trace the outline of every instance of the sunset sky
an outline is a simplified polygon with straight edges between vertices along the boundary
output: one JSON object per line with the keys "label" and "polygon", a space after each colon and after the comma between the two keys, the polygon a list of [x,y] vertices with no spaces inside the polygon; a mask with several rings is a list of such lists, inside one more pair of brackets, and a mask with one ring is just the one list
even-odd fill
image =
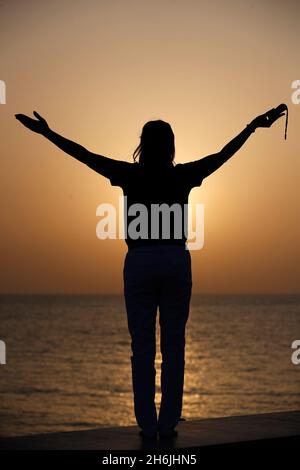
{"label": "sunset sky", "polygon": [[45,117],[52,129],[96,152],[116,159],[132,161],[132,154],[138,144],[142,127],[147,120],[162,119],[170,123],[175,135],[176,163],[194,160],[218,151],[256,116],[285,101],[289,107],[288,139],[284,140],[284,117],[277,121],[271,129],[258,129],[236,155],[190,194],[190,202],[205,204],[205,241],[203,250],[192,251],[193,293],[278,293],[299,292],[299,262],[300,106],[292,103],[292,81],[300,79],[299,56],[299,32],[300,2],[269,0],[251,2],[234,0],[74,0],[0,1],[0,33],[1,55],[0,79],[5,81],[7,90],[6,105],[0,105],[1,149],[0,195],[1,215],[0,293],[123,293],[122,272],[126,246],[124,240],[99,240],[96,236],[96,208],[102,202],[117,204],[123,190],[111,186],[108,180],[65,154],[41,136],[32,133],[15,120],[14,113],[31,114],[34,109]]}

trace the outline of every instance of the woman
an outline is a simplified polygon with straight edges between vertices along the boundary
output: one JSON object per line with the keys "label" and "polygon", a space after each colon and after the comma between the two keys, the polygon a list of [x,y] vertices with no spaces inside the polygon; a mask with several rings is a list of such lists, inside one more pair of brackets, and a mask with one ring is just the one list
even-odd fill
{"label": "woman", "polygon": [[[273,108],[253,120],[219,152],[188,163],[174,165],[175,148],[173,132],[170,125],[162,120],[150,121],[144,125],[140,138],[140,143],[133,155],[134,163],[116,160],[89,152],[83,147],[61,136],[49,128],[45,119],[35,112],[36,119],[20,114],[14,115],[22,124],[31,130],[41,134],[65,152],[109,179],[112,185],[121,187],[127,199],[125,238],[128,248],[123,268],[124,292],[132,352],[131,361],[135,416],[144,438],[156,438],[158,432],[161,437],[175,437],[177,432],[175,428],[181,416],[185,365],[185,328],[189,313],[189,306],[192,288],[191,259],[186,237],[187,218],[182,216],[191,188],[201,185],[202,180],[222,166],[228,159],[234,155],[258,127],[269,127],[285,113]],[[158,417],[155,405],[155,368],[156,340],[155,331],[157,308],[160,314],[159,319],[161,332],[160,347],[162,355],[161,376],[161,387],[162,397]],[[170,209],[164,216],[154,217],[154,209],[166,207]],[[174,207],[182,209],[180,224],[177,223]],[[141,207],[148,209],[137,219],[133,218],[141,211]]]}

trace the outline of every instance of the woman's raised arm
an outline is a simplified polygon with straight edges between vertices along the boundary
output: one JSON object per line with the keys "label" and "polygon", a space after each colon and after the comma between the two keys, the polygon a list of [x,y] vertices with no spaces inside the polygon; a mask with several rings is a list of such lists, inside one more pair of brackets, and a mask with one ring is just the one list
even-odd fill
{"label": "woman's raised arm", "polygon": [[270,127],[277,119],[286,113],[279,111],[275,108],[272,109],[254,119],[236,136],[227,144],[223,148],[220,152],[208,156],[190,163],[190,165],[194,167],[194,170],[200,172],[203,178],[207,177],[219,168],[237,152],[247,140],[254,131],[259,127]]}
{"label": "woman's raised arm", "polygon": [[110,178],[113,171],[122,164],[126,165],[127,162],[124,162],[100,155],[90,152],[84,147],[64,137],[50,129],[46,120],[35,111],[33,113],[37,120],[23,114],[16,114],[15,117],[26,127],[32,131],[42,135],[66,153],[81,162],[87,165],[94,170],[106,177]]}

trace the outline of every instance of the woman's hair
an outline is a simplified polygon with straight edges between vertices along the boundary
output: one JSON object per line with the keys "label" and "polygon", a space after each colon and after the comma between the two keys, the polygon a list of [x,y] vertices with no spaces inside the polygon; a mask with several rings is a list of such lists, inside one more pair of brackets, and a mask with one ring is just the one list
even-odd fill
{"label": "woman's hair", "polygon": [[175,156],[175,151],[174,134],[170,125],[170,124],[162,120],[157,120],[153,121],[149,121],[144,124],[140,138],[140,143],[132,155],[135,162],[137,158],[140,164],[147,165],[173,165],[173,161]]}

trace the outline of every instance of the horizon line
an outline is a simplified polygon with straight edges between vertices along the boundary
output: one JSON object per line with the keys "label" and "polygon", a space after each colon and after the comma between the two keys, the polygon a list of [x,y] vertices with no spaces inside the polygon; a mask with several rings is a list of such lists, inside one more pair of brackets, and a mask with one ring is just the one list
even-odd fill
{"label": "horizon line", "polygon": [[[120,296],[124,297],[124,294],[121,292],[0,292],[0,296],[77,296]],[[294,296],[300,295],[300,292],[254,292],[198,292],[192,293],[192,297],[196,295],[229,295],[227,296],[234,295],[285,295]]]}

